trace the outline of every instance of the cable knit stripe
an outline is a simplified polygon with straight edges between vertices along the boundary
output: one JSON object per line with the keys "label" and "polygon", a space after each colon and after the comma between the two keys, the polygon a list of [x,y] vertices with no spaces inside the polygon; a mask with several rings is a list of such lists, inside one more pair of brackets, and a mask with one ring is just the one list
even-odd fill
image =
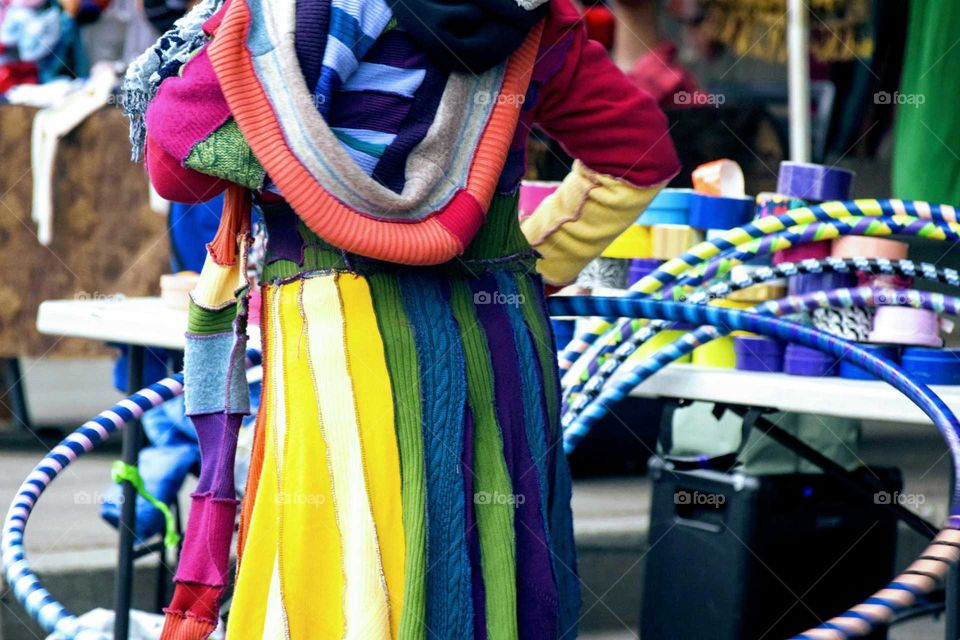
{"label": "cable knit stripe", "polygon": [[426,485],[424,470],[420,378],[414,332],[402,304],[402,294],[395,274],[380,273],[371,275],[368,281],[385,349],[385,356],[390,375],[395,416],[395,423],[401,466],[403,528],[405,538],[405,577],[403,589],[403,606],[398,637],[404,640],[422,640],[426,638]]}
{"label": "cable knit stripe", "polygon": [[513,505],[504,500],[487,500],[486,496],[511,496],[513,491],[504,455],[504,446],[495,410],[493,376],[486,337],[480,328],[473,302],[473,294],[464,282],[454,282],[452,286],[451,303],[464,348],[470,409],[474,422],[474,496],[484,499],[474,499],[480,547],[481,563],[485,593],[486,628],[489,640],[514,640],[518,639],[516,585],[516,552]]}
{"label": "cable knit stripe", "polygon": [[427,274],[411,273],[400,279],[404,304],[417,340],[417,352],[421,376],[424,452],[427,486],[427,627],[435,637],[451,640],[473,640],[473,619],[470,570],[465,531],[465,507],[463,503],[463,484],[460,460],[467,389],[463,353],[449,305],[449,291],[440,280]]}
{"label": "cable knit stripe", "polygon": [[[283,491],[277,496],[281,510],[280,529],[278,533],[282,569],[281,584],[287,599],[288,621],[290,638],[324,637],[341,637],[345,625],[341,606],[344,591],[341,534],[338,524],[327,461],[329,452],[322,436],[317,409],[318,404],[311,373],[304,322],[300,307],[300,282],[280,287],[279,330],[284,336],[285,411],[290,430],[283,455],[282,478]],[[309,568],[303,565],[303,558],[312,558]]]}
{"label": "cable knit stripe", "polygon": [[404,533],[402,517],[401,477],[390,380],[386,365],[383,345],[368,285],[364,279],[342,274],[337,280],[345,320],[348,373],[353,384],[359,423],[365,476],[379,544],[380,556],[389,602],[392,637],[398,637],[403,600],[404,570]]}
{"label": "cable knit stripe", "polygon": [[314,382],[322,433],[327,445],[335,505],[342,533],[344,572],[346,577],[344,611],[346,622],[345,637],[349,639],[386,638],[390,633],[388,605],[374,522],[366,486],[355,401],[350,378],[345,373],[348,369],[344,330],[344,318],[335,276],[322,276],[299,281],[302,288],[301,307],[305,323],[306,351]]}

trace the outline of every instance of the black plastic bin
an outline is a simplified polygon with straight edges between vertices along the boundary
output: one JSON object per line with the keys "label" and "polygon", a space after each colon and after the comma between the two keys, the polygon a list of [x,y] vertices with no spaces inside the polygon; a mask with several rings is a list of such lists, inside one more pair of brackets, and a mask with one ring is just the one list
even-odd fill
{"label": "black plastic bin", "polygon": [[[883,500],[896,499],[902,483],[897,469],[874,469],[888,491],[873,497],[856,496],[830,476],[814,474],[755,476],[704,471],[675,472],[656,460],[649,465],[654,482],[641,626],[641,640],[780,640],[823,622],[874,593],[892,578],[896,541],[896,518],[879,505]],[[868,637],[875,640],[887,638],[884,629]]]}

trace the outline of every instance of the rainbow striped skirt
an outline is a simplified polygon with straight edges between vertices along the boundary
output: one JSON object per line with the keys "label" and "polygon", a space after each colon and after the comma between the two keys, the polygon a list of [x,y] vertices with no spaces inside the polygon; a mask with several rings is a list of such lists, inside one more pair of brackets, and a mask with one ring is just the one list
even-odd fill
{"label": "rainbow striped skirt", "polygon": [[300,274],[262,287],[262,329],[265,367],[263,399],[257,419],[253,461],[241,515],[237,580],[227,631],[228,638],[488,639],[574,637],[579,605],[570,509],[570,479],[558,432],[558,384],[553,343],[539,278],[524,269],[498,268],[467,276],[444,268],[397,268],[365,274],[331,270]]}

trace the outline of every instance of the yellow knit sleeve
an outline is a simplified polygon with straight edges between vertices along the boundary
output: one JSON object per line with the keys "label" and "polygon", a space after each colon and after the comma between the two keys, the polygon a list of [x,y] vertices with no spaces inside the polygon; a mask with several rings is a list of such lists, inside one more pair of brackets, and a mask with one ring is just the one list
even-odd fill
{"label": "yellow knit sleeve", "polygon": [[540,254],[537,269],[549,285],[562,286],[573,282],[585,265],[602,253],[604,249],[636,220],[666,183],[646,188],[637,187],[625,181],[598,173],[576,160],[571,172],[553,194],[546,198],[530,216],[521,221],[521,227],[528,241]]}

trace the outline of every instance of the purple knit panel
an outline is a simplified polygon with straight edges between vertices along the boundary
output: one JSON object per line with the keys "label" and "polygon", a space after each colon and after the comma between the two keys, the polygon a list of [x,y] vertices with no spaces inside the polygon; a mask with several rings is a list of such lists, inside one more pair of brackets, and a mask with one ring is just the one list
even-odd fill
{"label": "purple knit panel", "polygon": [[196,494],[209,494],[216,498],[231,499],[235,498],[234,475],[234,465],[238,432],[244,415],[236,414],[213,413],[191,416],[197,431],[201,455],[201,471]]}
{"label": "purple knit panel", "polygon": [[[530,366],[529,362],[519,364],[510,321],[502,304],[479,304],[475,306],[478,319],[487,337],[494,377],[494,389],[497,414],[503,440],[504,454],[516,499],[515,525],[517,552],[517,607],[520,638],[558,637],[558,600],[552,572],[551,559],[540,509],[540,492],[536,466],[530,454],[525,435],[522,384],[518,366]],[[493,277],[485,276],[470,282],[473,294],[488,297],[499,289]]]}
{"label": "purple knit panel", "polygon": [[298,217],[290,206],[285,203],[261,205],[267,230],[266,263],[268,264],[280,260],[290,260],[301,266],[304,261],[304,241],[299,231],[298,224]]}
{"label": "purple knit panel", "polygon": [[[354,92],[343,92],[337,94],[329,121],[330,126],[361,129],[370,129],[390,133],[398,133],[406,117],[410,104],[410,99],[392,94]],[[370,114],[376,114],[376,127],[371,127]]]}
{"label": "purple knit panel", "polygon": [[296,7],[295,48],[297,57],[307,86],[312,93],[319,79],[326,44],[330,10],[330,0],[297,0]]}

